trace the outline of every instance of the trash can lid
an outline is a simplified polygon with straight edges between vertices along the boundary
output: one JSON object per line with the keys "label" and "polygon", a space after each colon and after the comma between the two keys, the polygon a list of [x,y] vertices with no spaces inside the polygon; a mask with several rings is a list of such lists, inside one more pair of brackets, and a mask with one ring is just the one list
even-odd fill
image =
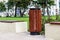
{"label": "trash can lid", "polygon": [[40,10],[40,8],[30,8],[30,10]]}

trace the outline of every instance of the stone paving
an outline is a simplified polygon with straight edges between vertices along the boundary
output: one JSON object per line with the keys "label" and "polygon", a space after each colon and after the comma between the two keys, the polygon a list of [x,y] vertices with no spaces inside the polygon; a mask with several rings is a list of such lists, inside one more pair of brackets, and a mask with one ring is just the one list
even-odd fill
{"label": "stone paving", "polygon": [[0,40],[55,40],[50,38],[45,38],[45,36],[43,35],[30,35],[30,33],[26,32],[22,33],[0,33]]}
{"label": "stone paving", "polygon": [[28,33],[24,33],[26,32],[22,33],[0,33],[0,40],[46,40],[44,35],[31,35]]}

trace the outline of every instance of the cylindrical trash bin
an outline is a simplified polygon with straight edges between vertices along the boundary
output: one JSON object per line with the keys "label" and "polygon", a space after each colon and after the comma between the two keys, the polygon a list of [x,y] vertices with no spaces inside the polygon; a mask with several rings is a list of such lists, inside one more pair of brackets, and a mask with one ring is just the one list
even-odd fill
{"label": "cylindrical trash bin", "polygon": [[29,30],[31,35],[39,35],[42,30],[41,17],[41,12],[40,8],[30,8],[29,15],[29,27],[30,25]]}

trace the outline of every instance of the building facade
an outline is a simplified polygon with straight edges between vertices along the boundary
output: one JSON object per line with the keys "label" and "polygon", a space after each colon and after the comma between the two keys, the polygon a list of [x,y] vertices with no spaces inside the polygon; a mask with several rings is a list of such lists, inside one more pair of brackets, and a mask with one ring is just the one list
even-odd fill
{"label": "building facade", "polygon": [[51,6],[51,15],[56,15],[57,14],[58,16],[60,11],[59,10],[60,5],[59,2],[60,4],[59,0],[54,0],[54,4],[56,5]]}

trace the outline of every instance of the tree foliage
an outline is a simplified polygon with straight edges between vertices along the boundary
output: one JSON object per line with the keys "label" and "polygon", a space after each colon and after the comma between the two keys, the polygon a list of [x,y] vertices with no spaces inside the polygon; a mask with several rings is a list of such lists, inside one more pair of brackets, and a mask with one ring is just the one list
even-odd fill
{"label": "tree foliage", "polygon": [[0,2],[0,11],[5,11],[6,10],[5,5],[3,2]]}
{"label": "tree foliage", "polygon": [[8,0],[7,5],[10,10],[14,5],[14,3],[10,1],[9,2]]}
{"label": "tree foliage", "polygon": [[41,7],[42,6],[44,5],[44,7],[47,7],[47,5],[51,5],[49,6],[54,5],[54,0],[38,0],[38,5],[39,3]]}
{"label": "tree foliage", "polygon": [[[13,8],[11,7],[15,6],[15,18],[16,16],[16,11],[17,7],[24,8],[24,9],[28,7],[27,6],[30,4],[30,0],[8,0],[8,3],[7,4],[9,8]],[[20,8],[20,10],[21,10],[21,9]],[[21,15],[21,14],[20,13],[20,15]]]}
{"label": "tree foliage", "polygon": [[8,7],[9,5],[14,6],[15,5],[19,7],[27,8],[28,4],[29,6],[30,0],[9,0],[8,3]]}

